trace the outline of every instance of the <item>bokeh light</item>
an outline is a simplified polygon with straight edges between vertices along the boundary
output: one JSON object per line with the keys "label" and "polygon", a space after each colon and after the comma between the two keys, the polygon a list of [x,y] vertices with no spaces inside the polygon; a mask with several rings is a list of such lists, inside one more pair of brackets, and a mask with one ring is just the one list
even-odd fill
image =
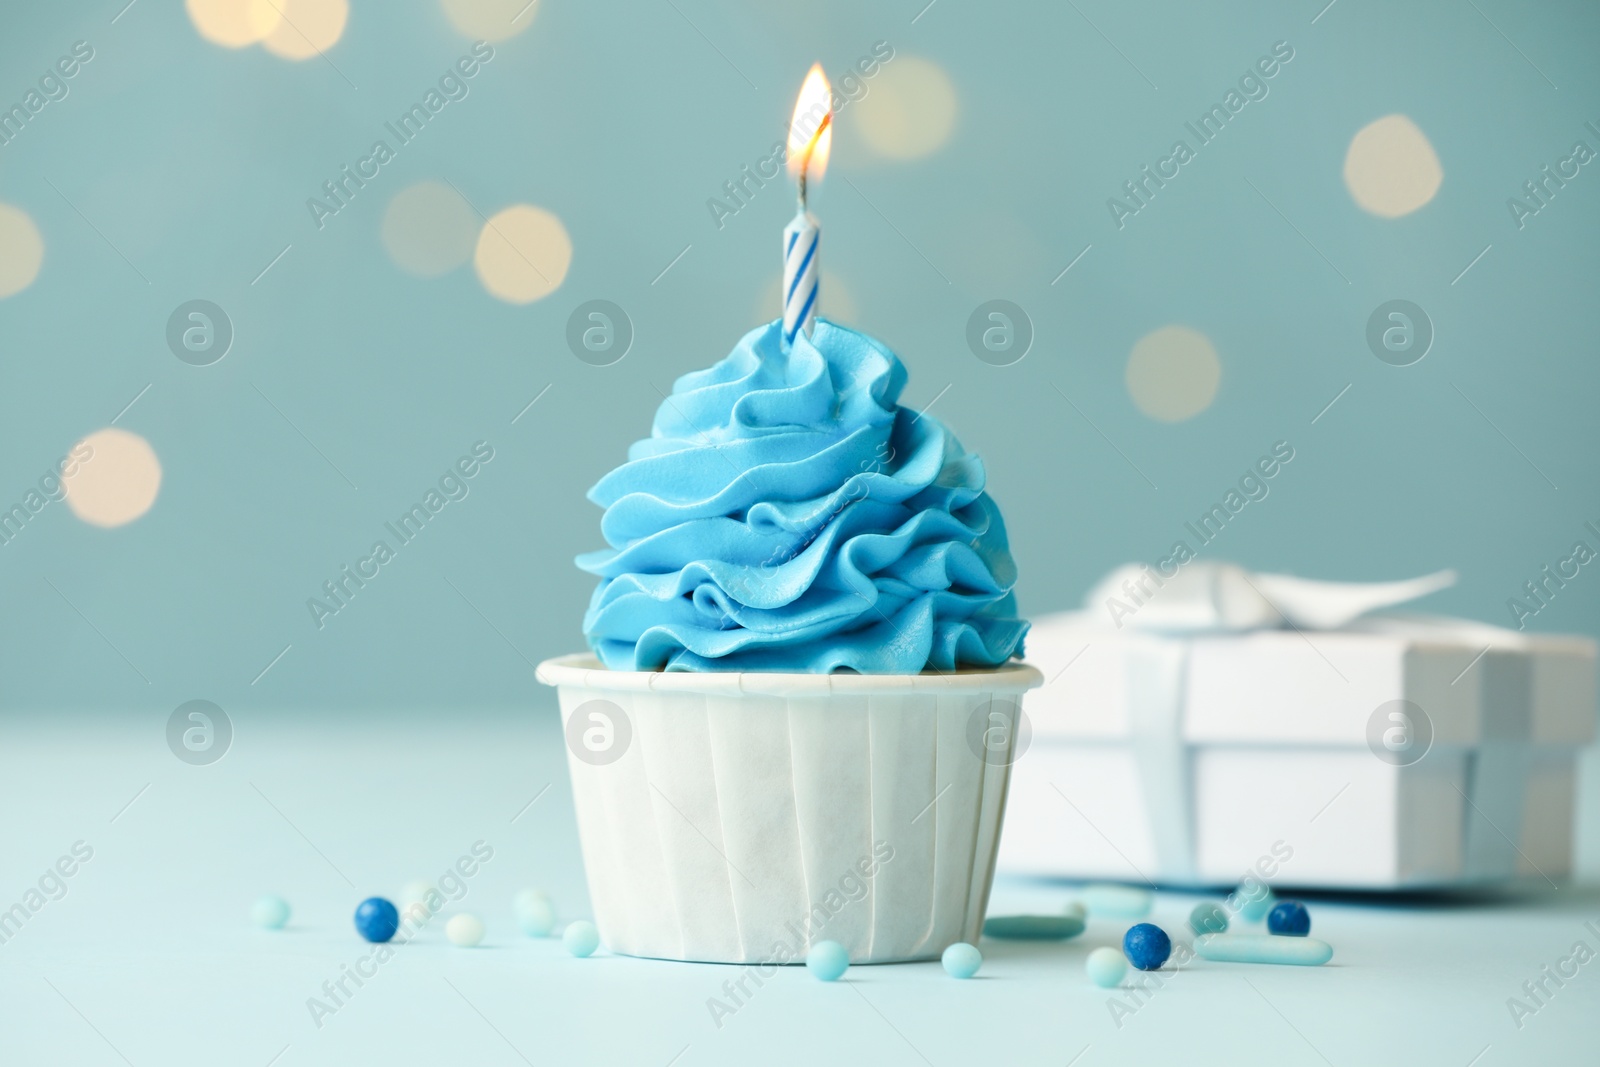
{"label": "bokeh light", "polygon": [[527,29],[534,20],[539,4],[528,0],[440,0],[445,15],[454,28],[466,37],[494,42],[507,39]]}
{"label": "bokeh light", "polygon": [[271,0],[281,10],[282,18],[262,42],[265,49],[282,58],[304,60],[325,52],[339,41],[349,16],[348,0]]}
{"label": "bokeh light", "polygon": [[158,494],[162,478],[161,465],[153,449],[142,436],[115,427],[108,427],[86,436],[72,449],[75,453],[87,446],[93,453],[81,461],[75,474],[65,481],[67,503],[77,517],[90,524],[103,527],[117,527],[134,521],[149,511]]}
{"label": "bokeh light", "polygon": [[[282,14],[274,0],[185,0],[185,7],[191,20],[202,37],[215,44],[230,48],[243,48],[263,41],[278,28],[282,20]],[[275,0],[279,5],[286,0]]]}
{"label": "bokeh light", "polygon": [[464,264],[472,255],[479,228],[478,220],[468,203],[450,186],[440,181],[426,180],[403,189],[390,200],[383,218],[380,232],[383,245],[391,258],[403,270],[422,277],[437,277]]}
{"label": "bokeh light", "polygon": [[1443,174],[1439,158],[1427,137],[1408,116],[1393,114],[1376,120],[1360,130],[1351,141],[1344,164],[1343,177],[1351,195],[1361,208],[1379,217],[1394,218],[1414,212],[1431,201],[1441,185]]}
{"label": "bokeh light", "polygon": [[43,260],[44,244],[38,229],[29,215],[20,209],[0,202],[0,299],[14,295],[31,285],[37,276]]}
{"label": "bokeh light", "polygon": [[957,96],[951,79],[941,67],[929,60],[902,54],[886,65],[869,84],[869,92],[842,121],[853,123],[869,147],[880,155],[897,160],[917,159],[933,153],[947,142],[955,126],[957,111]]}
{"label": "bokeh light", "polygon": [[563,282],[571,262],[572,244],[565,228],[559,218],[547,211],[527,204],[517,204],[502,210],[489,219],[479,234],[474,257],[475,268],[482,284],[494,296],[509,303],[524,304],[538,300],[555,291]]}
{"label": "bokeh light", "polygon": [[1145,335],[1133,346],[1126,368],[1126,384],[1134,403],[1146,415],[1165,422],[1182,421],[1202,412],[1213,402],[1220,379],[1221,367],[1215,348],[1204,335],[1186,326],[1169,325]]}

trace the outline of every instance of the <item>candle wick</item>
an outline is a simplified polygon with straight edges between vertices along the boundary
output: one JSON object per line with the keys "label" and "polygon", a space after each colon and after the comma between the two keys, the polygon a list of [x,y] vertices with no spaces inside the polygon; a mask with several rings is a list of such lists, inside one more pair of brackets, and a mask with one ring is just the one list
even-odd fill
{"label": "candle wick", "polygon": [[823,133],[831,126],[831,111],[824,115],[809,139],[802,153],[797,182],[799,208],[802,214],[807,210],[807,178],[810,161]]}

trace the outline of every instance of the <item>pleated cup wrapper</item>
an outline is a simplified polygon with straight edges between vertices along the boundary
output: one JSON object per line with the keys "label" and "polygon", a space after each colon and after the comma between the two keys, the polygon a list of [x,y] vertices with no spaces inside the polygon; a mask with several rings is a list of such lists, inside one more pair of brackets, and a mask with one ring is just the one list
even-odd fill
{"label": "pleated cup wrapper", "polygon": [[1037,669],[1017,662],[995,669],[909,675],[647,672],[609,671],[587,654],[548,659],[537,668],[539,681],[557,687],[592,906],[603,943],[614,953],[675,960],[750,964],[799,962],[816,941],[838,941],[856,964],[936,959],[950,943],[978,941],[993,874],[1011,764],[1027,744],[1029,728],[1021,713],[1021,694],[1044,681]]}

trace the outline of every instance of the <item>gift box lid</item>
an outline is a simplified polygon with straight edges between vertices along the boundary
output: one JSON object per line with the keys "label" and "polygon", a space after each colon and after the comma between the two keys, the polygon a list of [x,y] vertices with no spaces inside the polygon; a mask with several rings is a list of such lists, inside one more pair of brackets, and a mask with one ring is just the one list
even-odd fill
{"label": "gift box lid", "polygon": [[1115,627],[1102,611],[1053,614],[1033,621],[1028,659],[1041,669],[1047,684],[1027,697],[1024,703],[1037,738],[1081,741],[1126,739],[1164,718],[1150,708],[1181,700],[1181,734],[1190,743],[1365,745],[1372,717],[1390,701],[1410,701],[1427,714],[1434,744],[1475,745],[1495,739],[1554,744],[1585,743],[1594,737],[1596,715],[1596,643],[1588,638],[1523,634],[1462,620],[1410,615],[1383,615],[1360,619],[1341,630],[1267,629],[1231,634],[1168,635]]}

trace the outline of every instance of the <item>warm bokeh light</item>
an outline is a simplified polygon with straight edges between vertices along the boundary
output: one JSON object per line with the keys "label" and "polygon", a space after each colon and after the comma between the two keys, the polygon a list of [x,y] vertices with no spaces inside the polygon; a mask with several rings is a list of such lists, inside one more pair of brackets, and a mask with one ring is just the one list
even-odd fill
{"label": "warm bokeh light", "polygon": [[787,145],[787,164],[790,175],[799,175],[803,167],[809,181],[818,181],[824,176],[830,155],[833,133],[831,117],[832,107],[832,90],[820,64],[814,64],[803,81],[791,119]]}
{"label": "warm bokeh light", "polygon": [[495,42],[507,39],[527,29],[533,22],[540,6],[539,0],[440,0],[443,11],[452,26],[465,37]]}
{"label": "warm bokeh light", "polygon": [[282,18],[262,42],[266,50],[286,59],[305,60],[325,52],[338,42],[344,30],[349,14],[348,0],[271,0],[281,10]]}
{"label": "warm bokeh light", "polygon": [[464,264],[472,255],[480,223],[469,204],[449,184],[427,179],[403,189],[390,200],[382,221],[380,233],[383,245],[394,262],[405,271],[423,277],[437,277]]}
{"label": "warm bokeh light", "polygon": [[480,232],[474,256],[475,269],[482,284],[494,296],[509,303],[524,304],[538,300],[555,291],[563,282],[571,262],[572,243],[559,218],[547,211],[527,204],[517,204],[502,210],[489,219]]}
{"label": "warm bokeh light", "polygon": [[103,527],[116,527],[132,522],[147,513],[158,496],[162,478],[161,465],[154,451],[146,440],[138,435],[115,427],[108,427],[89,435],[73,447],[73,454],[79,454],[86,446],[93,453],[80,461],[77,471],[67,480],[65,500],[77,517],[90,524]]}
{"label": "warm bokeh light", "polygon": [[278,28],[282,20],[280,6],[286,0],[185,0],[185,7],[191,20],[202,37],[211,42],[229,48],[242,48],[263,41]]}
{"label": "warm bokeh light", "polygon": [[42,237],[30,216],[20,209],[0,202],[0,299],[14,295],[31,285],[37,276],[43,260],[44,248]]}
{"label": "warm bokeh light", "polygon": [[1202,333],[1185,326],[1169,325],[1145,335],[1133,346],[1126,368],[1126,384],[1134,403],[1146,415],[1165,422],[1177,422],[1193,417],[1208,408],[1215,397],[1221,374],[1220,362],[1212,344]]}
{"label": "warm bokeh light", "polygon": [[1344,164],[1343,177],[1352,197],[1361,208],[1379,217],[1394,218],[1414,212],[1431,201],[1442,183],[1443,171],[1438,157],[1427,137],[1409,117],[1401,114],[1391,114],[1375,121],[1360,130],[1351,141]]}
{"label": "warm bokeh light", "polygon": [[878,154],[895,160],[912,160],[932,154],[948,141],[954,129],[957,115],[957,98],[953,83],[942,67],[928,60],[913,56],[901,55],[887,64],[870,84],[869,92],[851,112],[852,125],[859,130],[867,145]]}

